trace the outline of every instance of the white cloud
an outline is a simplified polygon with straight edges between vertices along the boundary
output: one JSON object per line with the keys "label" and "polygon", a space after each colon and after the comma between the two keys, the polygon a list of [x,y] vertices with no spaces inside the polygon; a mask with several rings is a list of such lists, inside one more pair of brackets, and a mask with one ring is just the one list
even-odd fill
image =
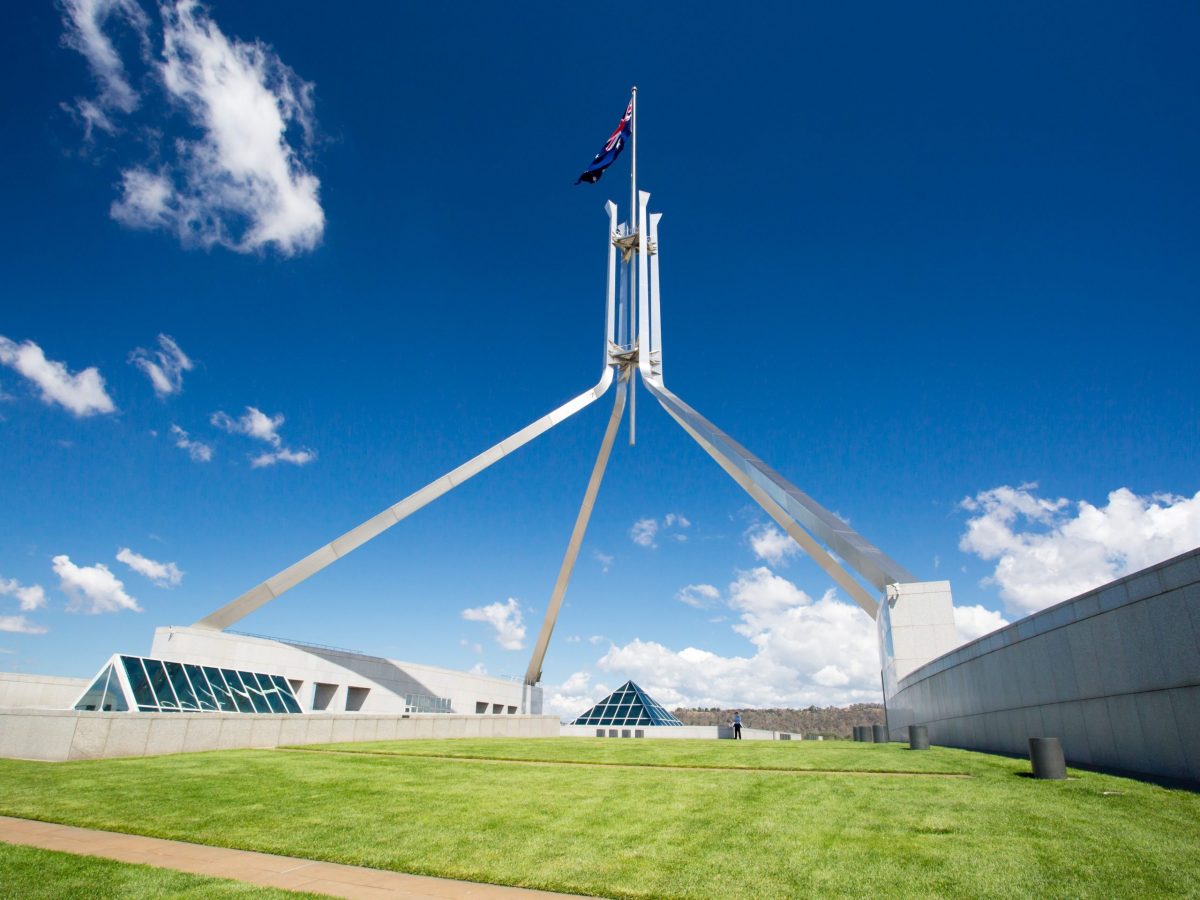
{"label": "white cloud", "polygon": [[143,165],[124,170],[121,195],[110,210],[114,219],[132,227],[169,229],[186,245],[221,246],[239,252],[257,252],[271,246],[285,256],[314,249],[324,233],[324,213],[318,198],[319,180],[309,171],[288,136],[294,125],[299,127],[304,147],[310,146],[314,126],[312,88],[265,45],[227,38],[204,8],[192,0],[162,4],[162,49],[156,73],[169,98],[203,134],[199,138],[174,141],[174,159],[155,170]]}
{"label": "white cloud", "polygon": [[141,348],[135,349],[130,356],[130,362],[138,367],[150,380],[155,393],[160,399],[181,392],[182,386],[183,372],[194,369],[194,364],[171,337],[162,333],[158,337],[160,349],[152,351]]}
{"label": "white cloud", "polygon": [[495,631],[495,639],[502,648],[509,650],[523,649],[526,630],[522,620],[522,612],[518,601],[511,597],[504,603],[498,602],[476,608],[469,608],[462,611],[461,615],[464,620],[484,622],[492,626]]}
{"label": "white cloud", "polygon": [[1200,491],[1192,498],[1163,494],[1140,497],[1124,487],[1109,493],[1107,505],[1097,508],[1086,501],[1051,500],[1035,496],[1036,483],[1017,487],[1001,486],[962,501],[962,507],[972,513],[959,547],[986,560],[996,560],[995,570],[983,583],[995,585],[1011,611],[1024,615],[1071,598],[1121,576],[1200,546]]}
{"label": "white cloud", "polygon": [[694,584],[686,586],[676,593],[676,597],[678,601],[695,608],[702,609],[712,607],[720,597],[720,590],[710,584]]}
{"label": "white cloud", "polygon": [[801,551],[800,547],[788,534],[771,524],[761,523],[750,527],[745,534],[752,551],[757,558],[775,566],[786,565],[788,559]]}
{"label": "white cloud", "polygon": [[35,384],[40,389],[43,401],[48,404],[59,404],[77,416],[84,417],[98,413],[110,413],[115,411],[115,406],[105,389],[104,380],[96,367],[90,367],[72,375],[64,363],[47,359],[41,347],[29,340],[19,345],[0,334],[0,364],[8,366]]}
{"label": "white cloud", "polygon": [[655,539],[658,531],[658,521],[653,518],[643,518],[636,521],[630,530],[630,538],[636,544],[643,547],[652,548],[657,546]]}
{"label": "white cloud", "polygon": [[607,573],[610,569],[614,561],[613,555],[606,554],[596,549],[593,553],[593,558],[600,564],[602,573]]}
{"label": "white cloud", "polygon": [[612,691],[604,684],[590,685],[591,674],[582,670],[572,674],[560,685],[543,685],[543,711],[547,714],[554,714],[566,721],[572,720]]}
{"label": "white cloud", "polygon": [[69,596],[68,611],[95,614],[125,610],[142,611],[135,599],[125,592],[123,583],[101,562],[87,568],[76,566],[67,555],[57,555],[52,560],[53,570],[61,579],[60,588]]}
{"label": "white cloud", "polygon": [[285,420],[283,415],[268,416],[256,408],[248,406],[244,415],[235,420],[223,411],[214,412],[210,418],[211,424],[230,433],[241,434],[267,443],[275,449],[260,454],[252,458],[251,464],[255,469],[273,465],[278,462],[285,462],[301,466],[312,462],[316,457],[316,452],[309,449],[294,450],[283,446],[281,437],[277,432]]}
{"label": "white cloud", "polygon": [[[681,543],[687,541],[689,536],[683,531],[691,526],[691,521],[681,514],[675,513],[667,513],[660,522],[652,517],[645,517],[638,520],[634,523],[629,532],[631,540],[639,546],[651,549],[657,548],[657,538],[661,534],[673,541]],[[669,535],[664,533],[670,531]]]}
{"label": "white cloud", "polygon": [[45,592],[42,586],[36,585],[24,586],[14,579],[8,579],[0,578],[0,595],[12,596],[17,599],[21,612],[29,612],[44,607],[46,602]]}
{"label": "white cloud", "polygon": [[636,680],[664,705],[743,707],[827,705],[879,700],[879,662],[873,621],[855,606],[838,600],[832,589],[816,601],[794,584],[762,567],[739,573],[727,591],[729,607],[740,615],[733,629],[748,640],[754,651],[752,655],[725,657],[693,646],[676,651],[660,643],[636,639],[622,647],[612,646],[598,664],[603,670]]}
{"label": "white cloud", "polygon": [[137,553],[128,548],[121,548],[115,558],[159,587],[166,588],[176,587],[181,583],[184,574],[174,562],[161,563]]}
{"label": "white cloud", "polygon": [[1010,623],[999,613],[988,609],[980,605],[967,607],[955,606],[953,611],[957,629],[962,643],[967,643],[1001,628]]}
{"label": "white cloud", "polygon": [[47,628],[33,622],[23,615],[15,616],[0,616],[0,632],[31,634],[43,634],[47,632]]}
{"label": "white cloud", "polygon": [[588,641],[592,646],[598,645],[607,639],[602,635],[597,634],[589,636]]}
{"label": "white cloud", "polygon": [[175,440],[175,446],[186,451],[191,459],[198,462],[209,462],[213,456],[213,450],[211,446],[200,441],[192,440],[187,432],[176,424],[172,424],[169,429]]}
{"label": "white cloud", "polygon": [[566,643],[580,643],[582,639],[579,635],[570,635],[565,638]]}
{"label": "white cloud", "polygon": [[254,468],[260,468],[274,465],[279,462],[285,462],[300,466],[306,465],[316,459],[316,452],[306,449],[295,451],[285,448],[280,448],[279,450],[262,453],[252,459],[250,464]]}
{"label": "white cloud", "polygon": [[90,127],[95,124],[109,131],[115,130],[105,111],[114,110],[129,114],[138,106],[139,98],[128,79],[126,69],[113,43],[103,30],[110,21],[131,28],[144,43],[149,19],[135,0],[63,0],[62,7],[65,30],[63,42],[83,55],[100,89],[100,94],[96,101],[77,100],[77,110]]}
{"label": "white cloud", "polygon": [[484,676],[488,674],[485,664],[481,661],[477,661],[468,671],[472,674]]}

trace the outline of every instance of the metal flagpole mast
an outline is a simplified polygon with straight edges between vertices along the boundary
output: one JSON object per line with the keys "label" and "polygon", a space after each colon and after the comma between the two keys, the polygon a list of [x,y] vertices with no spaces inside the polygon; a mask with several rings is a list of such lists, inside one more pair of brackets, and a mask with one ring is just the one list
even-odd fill
{"label": "metal flagpole mast", "polygon": [[[630,128],[631,132],[631,197],[629,213],[630,234],[635,234],[638,228],[637,217],[637,180],[636,157],[637,134],[636,107],[637,88],[635,84],[632,88]],[[636,341],[637,295],[637,268],[633,261],[636,249],[630,254],[629,335],[631,345]],[[630,420],[629,443],[632,447],[636,440],[636,378],[631,378],[629,403],[630,409]]]}

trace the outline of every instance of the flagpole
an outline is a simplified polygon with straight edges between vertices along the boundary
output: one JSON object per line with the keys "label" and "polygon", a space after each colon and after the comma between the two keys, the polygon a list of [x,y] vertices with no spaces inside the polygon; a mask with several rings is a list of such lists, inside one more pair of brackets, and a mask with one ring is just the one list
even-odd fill
{"label": "flagpole", "polygon": [[[639,226],[636,220],[638,207],[636,155],[637,141],[637,85],[632,87],[631,111],[631,194],[629,220],[631,233],[636,233]],[[631,253],[629,305],[630,328],[629,332],[631,345],[637,339],[636,319],[637,301],[637,266],[633,262],[634,257]],[[629,444],[635,446],[636,434],[636,377],[630,377],[630,421]]]}

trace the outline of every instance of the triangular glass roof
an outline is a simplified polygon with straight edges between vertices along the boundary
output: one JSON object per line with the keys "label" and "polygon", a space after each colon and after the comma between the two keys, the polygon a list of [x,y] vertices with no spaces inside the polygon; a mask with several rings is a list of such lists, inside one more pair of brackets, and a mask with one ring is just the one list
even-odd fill
{"label": "triangular glass roof", "polygon": [[648,726],[683,726],[682,722],[666,710],[632,681],[627,682],[573,721],[572,725],[625,726],[637,725]]}

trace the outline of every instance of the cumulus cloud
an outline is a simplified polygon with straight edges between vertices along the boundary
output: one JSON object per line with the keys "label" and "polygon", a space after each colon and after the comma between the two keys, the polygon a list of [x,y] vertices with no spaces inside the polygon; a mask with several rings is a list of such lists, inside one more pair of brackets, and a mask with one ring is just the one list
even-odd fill
{"label": "cumulus cloud", "polygon": [[[144,103],[127,75],[128,66],[112,37],[119,29],[131,29],[139,39],[143,67],[150,65],[149,84],[186,117],[193,133],[165,143],[167,157],[125,167],[110,215],[124,226],[171,231],[184,245],[219,246],[246,253],[272,248],[286,257],[313,249],[323,236],[324,213],[319,200],[319,181],[305,163],[314,136],[313,89],[262,42],[245,42],[226,36],[203,6],[192,0],[162,2],[156,29],[135,0],[64,0],[65,44],[83,54],[101,90],[95,99],[77,99],[72,109],[83,122],[89,141],[96,131],[116,132],[115,116],[131,116],[140,106],[147,112],[141,123],[149,133],[161,131],[166,122],[149,118],[161,109]],[[151,48],[151,33],[161,38],[161,45]]]}
{"label": "cumulus cloud", "polygon": [[285,421],[283,415],[268,416],[256,408],[248,406],[244,415],[235,420],[223,411],[213,413],[210,420],[213,425],[230,433],[244,435],[269,444],[274,450],[264,452],[252,458],[251,463],[252,467],[259,468],[273,465],[279,462],[284,462],[302,466],[311,462],[316,458],[316,453],[309,449],[293,450],[284,446],[278,430]]}
{"label": "cumulus cloud", "polygon": [[561,684],[549,684],[543,686],[543,709],[546,714],[555,714],[565,721],[573,719],[611,692],[611,688],[602,683],[591,685],[591,673],[579,671],[572,674]]}
{"label": "cumulus cloud", "polygon": [[658,521],[653,518],[643,518],[636,521],[630,530],[630,539],[639,546],[650,548],[657,547],[655,539],[658,531]]}
{"label": "cumulus cloud", "polygon": [[732,629],[746,639],[754,651],[749,655],[728,657],[690,646],[677,651],[657,642],[637,639],[621,647],[612,646],[598,662],[600,669],[634,679],[666,706],[797,706],[877,700],[879,692],[879,661],[873,622],[855,606],[839,600],[832,590],[815,600],[794,584],[762,566],[738,573],[726,592],[728,606],[739,615]]}
{"label": "cumulus cloud", "polygon": [[192,440],[187,432],[176,424],[172,424],[169,430],[175,441],[175,446],[186,451],[191,459],[198,462],[210,462],[214,454],[211,446],[200,441]]}
{"label": "cumulus cloud", "polygon": [[115,558],[159,587],[166,588],[172,588],[181,584],[184,573],[174,562],[161,563],[137,553],[128,548],[121,548]]}
{"label": "cumulus cloud", "polygon": [[30,612],[44,607],[46,602],[45,592],[42,586],[38,585],[25,586],[14,579],[8,579],[0,578],[0,595],[13,597],[18,601],[20,610],[24,612]]}
{"label": "cumulus cloud", "polygon": [[676,593],[676,599],[680,602],[698,609],[710,608],[720,599],[720,590],[714,586],[707,584],[694,584],[686,586]]}
{"label": "cumulus cloud", "polygon": [[967,643],[1007,625],[1009,621],[996,611],[990,610],[980,605],[965,607],[954,606],[954,616],[961,643]]}
{"label": "cumulus cloud", "polygon": [[68,611],[95,614],[128,610],[140,612],[141,608],[135,599],[125,592],[123,583],[102,563],[83,567],[75,565],[67,555],[59,555],[52,558],[53,571],[60,577],[60,588],[69,596]]}
{"label": "cumulus cloud", "polygon": [[1024,615],[1071,598],[1121,576],[1200,546],[1200,491],[1192,498],[1167,494],[1139,496],[1124,487],[1110,492],[1105,506],[1094,506],[1085,500],[1049,499],[1037,496],[1035,483],[1015,487],[1001,486],[962,500],[961,507],[971,513],[959,548],[997,564],[985,583],[995,585],[1011,611]]}
{"label": "cumulus cloud", "polygon": [[0,616],[0,632],[29,634],[33,635],[47,633],[47,628],[35,623],[22,615],[14,616]]}
{"label": "cumulus cloud", "polygon": [[757,558],[775,566],[786,565],[789,558],[802,550],[800,546],[787,534],[772,524],[761,523],[752,526],[746,531],[745,536],[750,548]]}
{"label": "cumulus cloud", "polygon": [[183,373],[194,369],[194,364],[171,337],[161,333],[158,337],[159,349],[153,351],[142,348],[135,349],[130,356],[130,362],[139,368],[150,380],[155,394],[161,399],[181,392]]}
{"label": "cumulus cloud", "polygon": [[468,621],[484,622],[494,629],[496,642],[503,648],[509,650],[518,650],[523,649],[526,631],[519,602],[511,597],[504,603],[497,602],[480,607],[464,609],[461,613],[461,617]]}
{"label": "cumulus cloud", "polygon": [[47,359],[41,347],[29,340],[19,344],[0,334],[0,363],[11,368],[39,387],[43,403],[60,405],[80,418],[100,413],[112,413],[117,408],[106,391],[104,380],[96,367],[90,367],[72,375],[64,363]]}

